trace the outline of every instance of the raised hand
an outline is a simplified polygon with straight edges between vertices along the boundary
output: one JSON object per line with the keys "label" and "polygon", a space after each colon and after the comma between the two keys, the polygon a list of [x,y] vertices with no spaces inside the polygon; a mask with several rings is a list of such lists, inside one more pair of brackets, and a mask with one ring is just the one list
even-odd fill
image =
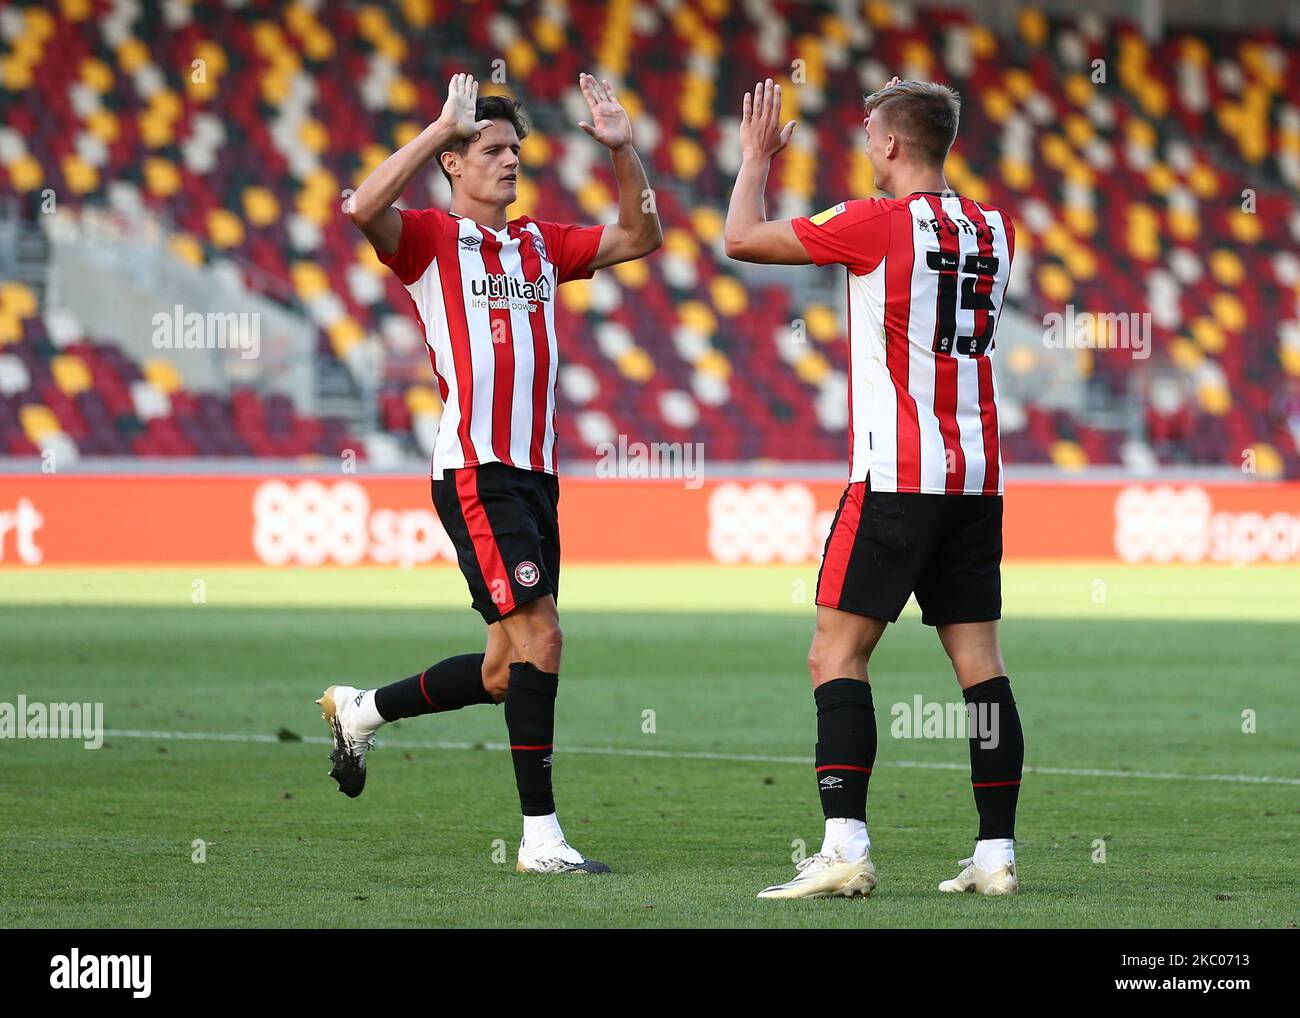
{"label": "raised hand", "polygon": [[478,91],[478,83],[471,74],[461,73],[453,76],[448,86],[448,96],[439,119],[452,130],[456,138],[472,138],[492,124],[491,120],[474,121]]}
{"label": "raised hand", "polygon": [[612,150],[631,143],[632,135],[630,121],[626,112],[618,100],[609,81],[598,82],[594,77],[584,72],[580,74],[579,83],[591,115],[591,123],[582,120],[578,126],[596,140]]}
{"label": "raised hand", "polygon": [[792,119],[783,127],[779,126],[781,99],[781,88],[769,78],[764,82],[757,83],[753,93],[746,93],[743,100],[740,133],[743,158],[770,159],[786,147],[797,123]]}

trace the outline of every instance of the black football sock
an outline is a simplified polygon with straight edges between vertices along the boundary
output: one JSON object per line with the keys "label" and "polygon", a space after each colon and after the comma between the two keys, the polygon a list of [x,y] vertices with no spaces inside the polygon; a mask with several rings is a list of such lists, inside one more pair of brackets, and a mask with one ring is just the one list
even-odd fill
{"label": "black football sock", "polygon": [[423,672],[375,690],[375,707],[386,721],[460,709],[468,705],[494,702],[491,696],[483,687],[482,676],[483,652],[452,657],[431,666]]}
{"label": "black football sock", "polygon": [[558,683],[558,674],[543,672],[528,662],[515,662],[510,665],[510,676],[505,701],[505,716],[523,816],[543,816],[556,812],[552,789],[552,764],[555,705]]}
{"label": "black football sock", "polygon": [[818,737],[815,759],[819,793],[825,819],[844,818],[864,821],[869,778],[877,750],[877,734],[871,688],[867,682],[849,678],[838,678],[814,688],[814,697],[817,705]]}
{"label": "black football sock", "polygon": [[1024,756],[1023,731],[1008,677],[999,675],[964,690],[964,697],[968,707],[968,726],[973,792],[979,816],[979,839],[1014,839],[1014,824]]}

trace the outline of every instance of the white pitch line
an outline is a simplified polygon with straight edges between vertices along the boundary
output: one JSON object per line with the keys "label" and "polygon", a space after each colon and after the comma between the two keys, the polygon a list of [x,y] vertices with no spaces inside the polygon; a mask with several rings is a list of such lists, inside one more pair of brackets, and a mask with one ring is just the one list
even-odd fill
{"label": "white pitch line", "polygon": [[[1025,766],[1024,773],[1078,777],[1135,778],[1143,779],[1285,785],[1300,786],[1300,778],[1252,775],[1208,774]],[[699,752],[681,752],[608,747],[561,746],[560,753],[668,759],[810,765],[814,763],[811,757]],[[190,741],[211,741],[267,744],[298,741],[309,744],[332,745],[332,739],[320,736],[305,736],[297,740],[281,740],[278,736],[252,733],[217,733],[134,730],[106,730],[103,737]],[[376,747],[385,746],[403,749],[469,750],[504,751],[510,749],[507,743],[429,742],[416,742],[384,738],[376,741]],[[883,767],[968,771],[970,766],[964,762],[884,761]]]}

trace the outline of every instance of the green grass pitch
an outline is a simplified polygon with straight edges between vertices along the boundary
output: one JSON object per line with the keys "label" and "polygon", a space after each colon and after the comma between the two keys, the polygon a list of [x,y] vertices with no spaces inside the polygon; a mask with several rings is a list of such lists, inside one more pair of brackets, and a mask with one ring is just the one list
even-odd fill
{"label": "green grass pitch", "polygon": [[1017,832],[1022,894],[1013,900],[941,895],[934,888],[972,848],[976,830],[964,740],[892,738],[892,704],[960,699],[937,641],[911,608],[878,649],[872,672],[881,741],[868,809],[880,885],[870,901],[755,901],[763,885],[789,878],[797,838],[815,852],[822,828],[811,765],[815,723],[804,660],[812,625],[814,568],[567,567],[560,600],[566,641],[558,707],[556,782],[561,819],[572,842],[615,868],[611,877],[526,877],[512,872],[520,825],[500,708],[485,706],[402,722],[381,732],[364,796],[351,802],[332,783],[316,697],[332,681],[371,686],[406,676],[447,655],[481,649],[482,629],[454,569],[273,571],[216,569],[0,571],[0,702],[102,701],[107,744],[94,752],[66,739],[1,741],[0,912],[4,926],[685,926],[914,927],[1089,926],[1294,927],[1299,919],[1295,848],[1300,841],[1300,569],[1013,564],[1005,569],[1004,649],[1026,730],[1027,766]]}

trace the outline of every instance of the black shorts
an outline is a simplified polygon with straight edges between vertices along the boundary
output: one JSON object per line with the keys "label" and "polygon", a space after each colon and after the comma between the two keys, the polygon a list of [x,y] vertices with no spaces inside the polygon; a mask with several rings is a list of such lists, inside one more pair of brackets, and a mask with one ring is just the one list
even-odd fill
{"label": "black shorts", "polygon": [[1000,563],[1002,554],[1003,496],[871,492],[868,481],[849,484],[844,493],[827,538],[817,589],[817,604],[890,622],[896,621],[913,592],[922,610],[922,623],[933,626],[995,620],[1001,617]]}
{"label": "black shorts", "polygon": [[439,517],[456,550],[458,562],[472,595],[472,605],[489,624],[496,622],[521,605],[549,594],[558,598],[560,547],[558,520],[558,479],[550,474],[493,463],[445,471],[444,478],[432,480],[432,498]]}

